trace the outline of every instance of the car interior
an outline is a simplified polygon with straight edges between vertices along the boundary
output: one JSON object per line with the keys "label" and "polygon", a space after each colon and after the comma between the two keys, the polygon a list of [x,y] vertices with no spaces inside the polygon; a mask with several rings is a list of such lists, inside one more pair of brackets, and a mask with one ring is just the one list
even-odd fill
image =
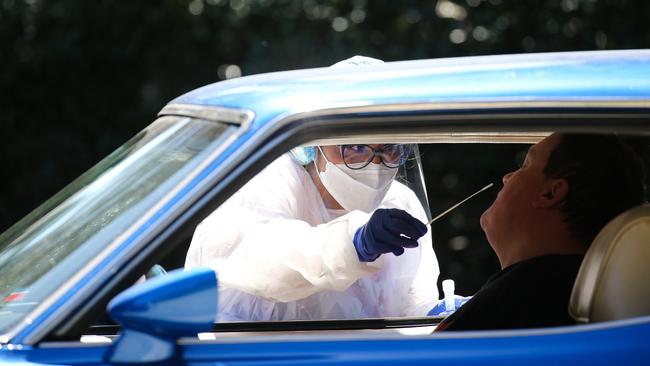
{"label": "car interior", "polygon": [[590,323],[631,318],[650,314],[650,290],[645,280],[650,277],[650,268],[647,264],[650,259],[650,248],[647,241],[650,236],[650,205],[646,204],[626,211],[608,223],[600,232],[591,245],[584,259],[576,280],[569,305],[569,313],[578,323]]}
{"label": "car interior", "polygon": [[[434,248],[441,268],[438,286],[441,295],[440,281],[449,277],[456,281],[457,294],[472,295],[488,277],[499,269],[497,260],[478,225],[478,218],[484,209],[489,206],[500,186],[503,174],[516,168],[529,145],[548,133],[528,134],[505,134],[501,136],[464,134],[437,136],[436,142],[420,144],[417,158],[421,160],[426,189],[424,193],[432,216],[436,215],[487,183],[493,182],[497,185],[493,192],[478,196],[454,210],[438,221],[433,229]],[[650,258],[650,249],[644,244],[650,233],[650,206],[643,206],[629,211],[609,223],[596,239],[585,259],[576,282],[569,309],[578,324],[628,318],[650,314],[650,293],[645,283],[650,267],[644,266]],[[218,323],[210,335],[203,334],[201,339],[213,339],[244,334],[285,334],[290,331],[315,332],[352,332],[356,331],[421,335],[430,333],[444,317],[424,317],[420,318],[403,318],[336,320],[329,319],[302,321],[298,320]],[[183,267],[186,252],[191,240],[191,235],[156,262],[167,271]],[[86,341],[92,340],[94,336],[114,337],[120,328],[104,317],[84,332]],[[630,141],[645,154],[648,144],[645,139],[634,138]],[[332,139],[314,142],[321,144],[333,143]]]}

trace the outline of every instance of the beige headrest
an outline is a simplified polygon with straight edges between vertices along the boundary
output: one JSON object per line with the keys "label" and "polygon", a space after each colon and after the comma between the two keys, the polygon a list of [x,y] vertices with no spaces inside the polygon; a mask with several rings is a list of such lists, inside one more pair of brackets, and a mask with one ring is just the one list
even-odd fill
{"label": "beige headrest", "polygon": [[569,313],[576,321],[584,323],[621,319],[639,316],[650,315],[650,204],[644,204],[621,214],[608,223],[595,238],[584,259],[576,279],[569,304]]}

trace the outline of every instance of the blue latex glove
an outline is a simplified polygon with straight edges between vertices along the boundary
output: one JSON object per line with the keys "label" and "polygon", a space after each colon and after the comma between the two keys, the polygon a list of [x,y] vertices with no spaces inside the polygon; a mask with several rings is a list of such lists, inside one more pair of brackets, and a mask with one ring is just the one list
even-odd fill
{"label": "blue latex glove", "polygon": [[413,248],[418,246],[417,240],[424,235],[428,231],[426,225],[403,210],[397,209],[377,209],[371,216],[368,222],[356,231],[353,240],[354,245],[360,260],[366,262],[370,262],[376,260],[381,254],[388,253],[392,253],[397,256],[403,254],[405,248]]}
{"label": "blue latex glove", "polygon": [[446,309],[444,299],[439,300],[437,304],[427,313],[427,316],[446,316],[451,314],[459,308],[466,302],[472,298],[471,296],[464,297],[458,295],[454,295],[454,299],[455,309]]}

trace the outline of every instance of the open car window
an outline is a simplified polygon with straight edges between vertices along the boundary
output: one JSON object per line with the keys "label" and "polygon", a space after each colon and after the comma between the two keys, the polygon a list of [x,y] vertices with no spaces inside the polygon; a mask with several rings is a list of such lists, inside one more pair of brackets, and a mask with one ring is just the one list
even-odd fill
{"label": "open car window", "polygon": [[[497,192],[502,175],[516,168],[518,160],[529,145],[524,143],[445,143],[414,144],[414,152],[404,166],[400,168],[395,181],[413,194],[414,200],[422,209],[421,221],[426,222],[488,183],[496,183],[494,189],[484,193],[438,219],[428,230],[426,243],[433,249],[426,252],[430,257],[410,259],[409,265],[417,269],[420,261],[430,261],[430,265],[423,268],[432,272],[416,278],[416,270],[412,271],[410,283],[401,287],[409,291],[414,286],[429,287],[435,298],[417,313],[403,312],[397,304],[406,293],[391,298],[388,290],[383,296],[375,294],[381,289],[371,283],[358,286],[352,302],[348,302],[345,291],[319,291],[310,295],[318,301],[279,301],[254,295],[255,288],[246,288],[248,277],[255,279],[260,273],[240,271],[246,278],[228,278],[220,269],[232,270],[228,263],[230,256],[241,256],[242,264],[260,253],[251,252],[263,246],[265,260],[272,261],[280,257],[274,250],[288,250],[284,242],[272,242],[273,235],[280,239],[299,234],[291,231],[292,226],[283,227],[279,233],[272,231],[264,235],[250,227],[288,219],[280,209],[293,213],[291,209],[307,198],[287,196],[285,192],[296,188],[288,186],[294,181],[270,176],[268,167],[226,202],[201,224],[186,247],[189,252],[175,251],[175,263],[165,262],[166,269],[180,268],[184,266],[205,265],[215,268],[221,281],[220,312],[215,329],[250,331],[260,329],[337,328],[336,321],[366,319],[355,327],[380,327],[391,326],[381,319],[394,319],[396,324],[412,324],[413,321],[399,323],[399,319],[420,318],[421,324],[433,325],[443,317],[426,318],[426,308],[431,308],[442,295],[441,280],[452,279],[456,282],[456,294],[471,296],[490,275],[498,271],[498,262],[486,241],[478,223],[479,216],[489,205]],[[285,153],[273,163],[302,172],[300,185],[312,185],[311,177]],[[320,222],[316,221],[301,223],[306,228],[325,224],[343,213],[324,212]],[[260,206],[260,200],[279,191],[282,199],[296,200],[290,202],[271,200]],[[268,282],[290,281],[275,287],[281,292],[292,286],[291,279],[267,278]],[[255,241],[247,248],[237,247],[243,235],[250,235]],[[400,285],[389,281],[382,283],[394,292],[398,291]],[[394,306],[395,312],[380,313],[381,306]],[[401,259],[409,260],[406,255],[395,257],[391,265],[398,265]],[[204,244],[198,250],[189,245],[198,241]],[[319,311],[309,311],[306,305],[319,307]],[[310,324],[295,322],[305,320],[319,322]],[[251,187],[256,181],[262,182],[261,186]],[[428,282],[412,284],[421,278]],[[319,292],[324,292],[328,295],[321,298]],[[252,189],[262,190],[261,194],[255,193]],[[308,247],[314,243],[304,242],[304,246]],[[275,296],[271,291],[264,296]],[[317,266],[323,262],[312,262]],[[272,211],[275,203],[277,211]],[[371,294],[363,294],[364,289]]]}
{"label": "open car window", "polygon": [[[446,141],[417,144],[416,154],[399,173],[396,180],[414,192],[415,199],[425,210],[424,217],[428,219],[441,213],[487,184],[494,183],[494,187],[478,195],[434,222],[427,233],[439,267],[439,276],[427,285],[436,290],[437,298],[443,297],[441,280],[454,279],[457,295],[470,296],[480,289],[486,279],[499,270],[499,264],[479,225],[479,217],[492,202],[501,185],[503,175],[518,168],[530,145],[536,138],[517,139],[487,138],[481,141],[463,142]],[[431,333],[444,316],[427,316],[423,314],[394,314],[370,315],[361,311],[354,313],[359,307],[352,301],[352,311],[345,316],[326,316],[300,308],[299,304],[287,305],[292,301],[275,301],[236,289],[239,294],[230,297],[226,312],[219,313],[212,333],[199,336],[204,340],[247,334],[285,334],[296,331],[333,331],[342,332],[369,331],[418,335]],[[188,262],[187,252],[198,231],[188,241],[163,260],[165,269],[182,268]],[[87,334],[112,336],[116,334],[116,326],[97,324]],[[648,140],[638,136],[629,140],[639,153],[647,157]],[[215,267],[220,280],[219,266],[224,265],[223,260],[233,253],[236,245],[232,245],[228,254],[209,264]],[[237,236],[227,232],[216,232],[215,237],[236,242]],[[261,243],[271,249],[275,249],[267,236],[256,236]],[[254,315],[249,318],[232,316],[232,309]],[[197,252],[199,256],[215,256],[210,250],[225,250],[221,248],[208,249]],[[223,292],[233,291],[222,283],[219,301],[224,301]],[[281,160],[288,164],[294,164],[288,155],[282,155],[274,164]],[[246,192],[245,185],[234,197],[246,204],[246,197],[235,197]],[[251,216],[244,216],[241,222],[245,225],[251,225]],[[315,306],[328,306],[327,302],[320,298]],[[284,278],[265,277],[271,284]],[[369,305],[380,307],[382,298],[378,296],[377,301]],[[283,190],[287,187],[269,184],[270,188]],[[260,210],[255,201],[250,203],[253,211]],[[260,275],[254,271],[247,274],[252,277]],[[246,251],[244,258],[256,254]],[[258,176],[268,173],[268,169],[263,169]],[[229,207],[227,201],[218,210]],[[272,250],[268,260],[274,260]],[[201,225],[210,223],[209,217]],[[286,230],[285,235],[289,236],[293,233]],[[332,301],[335,306],[343,303]],[[317,222],[306,226],[318,226]],[[230,279],[231,283],[236,283],[236,279]],[[223,302],[219,310],[224,311]]]}

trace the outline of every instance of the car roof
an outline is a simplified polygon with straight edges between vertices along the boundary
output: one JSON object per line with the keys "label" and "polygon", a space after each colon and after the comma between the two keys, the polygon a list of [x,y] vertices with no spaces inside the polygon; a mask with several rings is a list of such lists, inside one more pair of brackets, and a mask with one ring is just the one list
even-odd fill
{"label": "car roof", "polygon": [[279,117],[302,112],[332,108],[392,104],[412,104],[437,102],[588,101],[598,100],[615,101],[650,101],[650,50],[624,50],[620,51],[594,51],[484,56],[389,62],[378,65],[307,69],[254,75],[218,82],[195,90],[173,100],[170,104],[187,104],[247,109],[255,113],[253,130]]}

